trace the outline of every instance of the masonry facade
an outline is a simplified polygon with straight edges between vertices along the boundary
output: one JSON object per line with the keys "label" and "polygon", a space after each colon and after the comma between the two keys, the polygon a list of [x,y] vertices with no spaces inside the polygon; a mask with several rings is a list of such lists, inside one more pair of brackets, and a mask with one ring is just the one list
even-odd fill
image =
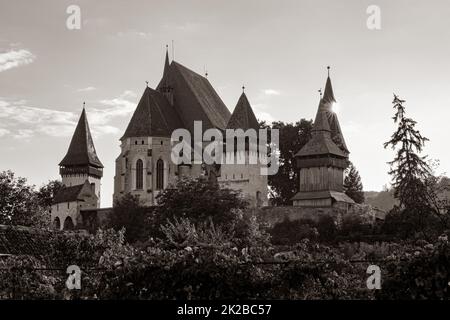
{"label": "masonry facade", "polygon": [[103,174],[103,165],[97,156],[87,118],[84,107],[72,138],[67,152],[65,156],[59,164],[62,181],[64,187],[55,195],[51,210],[51,218],[54,229],[73,229],[78,225],[82,224],[80,213],[82,209],[92,209],[100,207],[101,181]]}
{"label": "masonry facade", "polygon": [[192,163],[175,164],[171,159],[172,144],[171,139],[172,132],[177,129],[187,130],[193,139],[195,121],[201,121],[202,131],[209,129],[216,129],[225,134],[226,129],[239,128],[246,130],[251,127],[258,130],[259,125],[244,93],[241,97],[232,115],[206,77],[198,74],[175,61],[169,62],[167,51],[162,79],[155,89],[146,87],[121,140],[121,151],[116,161],[113,202],[117,201],[127,193],[138,196],[142,204],[150,206],[157,204],[157,196],[165,189],[174,185],[179,177],[198,178],[203,176],[208,179],[213,175],[215,180],[222,185],[240,191],[252,206],[267,205],[267,177],[260,174],[259,169],[260,165],[246,163],[234,165]]}

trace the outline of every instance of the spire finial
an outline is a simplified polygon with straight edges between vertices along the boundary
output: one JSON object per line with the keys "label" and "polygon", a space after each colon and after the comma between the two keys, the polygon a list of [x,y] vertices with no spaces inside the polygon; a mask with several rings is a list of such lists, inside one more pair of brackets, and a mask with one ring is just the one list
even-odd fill
{"label": "spire finial", "polygon": [[146,82],[146,86],[148,87],[149,82],[148,81],[144,81]]}
{"label": "spire finial", "polygon": [[85,104],[87,103],[83,102],[83,109],[85,109]]}
{"label": "spire finial", "polygon": [[245,91],[245,85],[242,86],[243,94]]}
{"label": "spire finial", "polygon": [[330,66],[327,66],[328,78],[330,75]]}

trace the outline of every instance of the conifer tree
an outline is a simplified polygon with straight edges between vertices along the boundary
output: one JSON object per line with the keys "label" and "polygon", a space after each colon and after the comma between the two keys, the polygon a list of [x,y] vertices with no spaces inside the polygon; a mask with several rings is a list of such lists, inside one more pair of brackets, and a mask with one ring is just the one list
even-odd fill
{"label": "conifer tree", "polygon": [[420,156],[425,143],[428,139],[422,136],[420,132],[416,129],[416,121],[405,116],[405,109],[404,104],[406,102],[394,94],[393,107],[395,110],[394,121],[398,126],[396,131],[392,134],[391,139],[384,144],[385,148],[391,147],[396,153],[395,158],[389,163],[391,167],[389,173],[392,177],[395,191],[394,196],[398,199],[401,208],[416,209],[428,206],[426,181],[431,176],[431,170],[426,160],[426,156]]}
{"label": "conifer tree", "polygon": [[351,162],[346,171],[346,175],[344,181],[344,193],[347,195],[357,203],[364,203],[365,199],[363,189],[363,187],[359,173],[356,169]]}

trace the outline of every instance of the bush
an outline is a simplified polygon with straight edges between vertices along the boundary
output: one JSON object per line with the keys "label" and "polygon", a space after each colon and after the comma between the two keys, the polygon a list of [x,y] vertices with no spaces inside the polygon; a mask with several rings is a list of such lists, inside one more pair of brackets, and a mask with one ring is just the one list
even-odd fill
{"label": "bush", "polygon": [[27,299],[49,299],[56,298],[57,294],[55,290],[55,285],[57,281],[57,278],[47,272],[40,270],[46,266],[37,259],[29,256],[11,256],[4,258],[0,258],[0,299],[14,299],[18,300]]}
{"label": "bush", "polygon": [[297,243],[306,238],[309,239],[314,239],[318,238],[319,233],[318,233],[315,222],[309,219],[304,219],[291,221],[286,219],[282,222],[274,225],[270,232],[272,239],[272,243],[275,245],[292,245]]}
{"label": "bush", "polygon": [[389,261],[383,270],[387,271],[382,279],[382,289],[377,294],[377,299],[392,299],[396,300],[417,299],[423,299],[446,300],[450,299],[450,288],[449,284],[450,274],[450,247],[447,236],[442,236],[436,244],[427,243],[423,240],[418,242],[414,245],[406,245],[389,257]]}
{"label": "bush", "polygon": [[180,218],[188,218],[195,224],[199,222],[202,223],[211,219],[215,225],[220,225],[224,227],[235,219],[238,211],[246,208],[248,204],[242,197],[239,192],[226,188],[222,188],[217,184],[204,179],[180,179],[174,187],[166,189],[159,195],[157,199],[158,205],[155,209],[152,223],[159,225],[166,223],[167,219]]}

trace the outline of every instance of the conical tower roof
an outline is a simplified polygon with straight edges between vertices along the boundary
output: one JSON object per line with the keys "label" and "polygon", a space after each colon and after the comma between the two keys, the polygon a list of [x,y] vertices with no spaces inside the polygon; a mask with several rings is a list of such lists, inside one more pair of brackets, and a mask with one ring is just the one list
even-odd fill
{"label": "conical tower roof", "polygon": [[104,168],[97,155],[89,127],[84,107],[77,125],[68,150],[66,155],[60,163],[59,165],[67,167],[70,166],[77,166],[90,165],[97,168]]}
{"label": "conical tower roof", "polygon": [[342,157],[348,157],[349,152],[346,146],[336,113],[333,110],[332,106],[336,101],[332,87],[330,76],[328,75],[323,96],[320,101],[312,131],[312,137],[304,147],[297,152],[296,156],[304,157],[330,154]]}
{"label": "conical tower roof", "polygon": [[240,97],[227,125],[227,129],[243,129],[244,131],[251,128],[257,130],[259,129],[259,124],[254,113],[246,96],[244,92],[243,92]]}

